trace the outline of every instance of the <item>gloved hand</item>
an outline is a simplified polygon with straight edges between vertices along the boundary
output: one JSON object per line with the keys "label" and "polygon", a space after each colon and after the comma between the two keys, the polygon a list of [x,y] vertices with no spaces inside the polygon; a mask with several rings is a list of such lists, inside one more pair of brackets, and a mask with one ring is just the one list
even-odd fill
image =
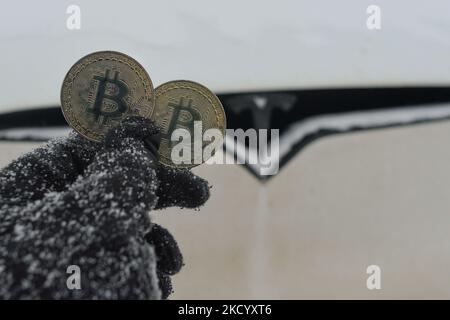
{"label": "gloved hand", "polygon": [[[201,206],[209,197],[209,188],[207,182],[186,170],[173,170],[158,165],[156,157],[154,144],[148,142],[158,131],[151,121],[133,116],[109,132],[102,143],[92,142],[74,133],[64,139],[56,139],[11,163],[0,172],[0,298],[9,299],[19,298],[32,299],[91,298],[104,299],[151,299],[166,298],[172,290],[170,276],[179,271],[183,263],[181,254],[173,237],[163,228],[150,222],[149,210],[174,206],[193,208]],[[71,264],[80,267],[81,289],[69,289],[66,283],[69,276],[67,269]]]}

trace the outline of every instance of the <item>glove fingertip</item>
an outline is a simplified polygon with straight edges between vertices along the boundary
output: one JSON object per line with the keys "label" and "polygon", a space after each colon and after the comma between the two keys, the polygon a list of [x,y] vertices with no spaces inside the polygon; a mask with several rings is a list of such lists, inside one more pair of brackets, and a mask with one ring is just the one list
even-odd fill
{"label": "glove fingertip", "polygon": [[187,170],[183,169],[170,169],[161,167],[158,172],[158,176],[161,182],[158,194],[159,197],[158,208],[163,208],[171,206],[176,206],[186,208],[197,208],[201,206],[209,199],[210,193],[210,188],[207,181]]}
{"label": "glove fingertip", "polygon": [[184,204],[185,202],[185,207],[190,208],[197,208],[205,204],[205,202],[209,199],[210,195],[210,187],[207,181],[197,176],[193,175],[192,174],[192,178],[188,184],[188,188],[186,188],[183,196]]}
{"label": "glove fingertip", "polygon": [[157,265],[158,270],[168,275],[172,275],[179,272],[183,265],[183,257],[176,241],[169,231],[157,224],[154,224],[151,231],[145,237],[147,242],[154,247],[155,252],[158,258]]}

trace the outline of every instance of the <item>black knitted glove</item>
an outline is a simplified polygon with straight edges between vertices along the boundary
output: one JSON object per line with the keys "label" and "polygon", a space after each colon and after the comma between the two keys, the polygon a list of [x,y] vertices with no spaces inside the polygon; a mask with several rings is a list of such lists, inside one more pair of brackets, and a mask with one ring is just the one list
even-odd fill
{"label": "black knitted glove", "polygon": [[[102,143],[94,143],[74,133],[65,139],[56,139],[11,163],[0,172],[0,298],[7,299],[59,299],[64,298],[105,299],[151,299],[166,298],[172,290],[169,276],[179,271],[183,263],[181,254],[173,237],[162,227],[152,224],[149,217],[150,210],[174,206],[194,208],[202,205],[209,198],[209,188],[206,181],[185,170],[174,170],[158,166],[155,139],[158,129],[151,121],[133,116],[109,132]],[[68,274],[67,269],[71,264],[80,267],[81,289],[69,289],[67,285]]]}

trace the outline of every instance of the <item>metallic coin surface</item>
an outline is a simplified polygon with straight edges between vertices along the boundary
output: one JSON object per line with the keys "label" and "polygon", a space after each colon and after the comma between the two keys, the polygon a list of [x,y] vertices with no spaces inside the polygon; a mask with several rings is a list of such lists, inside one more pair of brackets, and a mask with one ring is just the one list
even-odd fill
{"label": "metallic coin surface", "polygon": [[[226,118],[224,110],[220,101],[215,94],[203,85],[191,81],[183,80],[178,80],[165,83],[159,86],[155,90],[155,109],[152,118],[161,128],[161,141],[159,149],[159,160],[161,164],[172,167],[181,167],[188,168],[193,167],[207,160],[205,157],[195,157],[195,147],[194,139],[200,143],[198,145],[201,152],[210,142],[208,141],[203,141],[202,137],[197,136],[199,132],[202,136],[207,129],[218,129],[223,139],[226,126]],[[191,139],[189,143],[191,162],[176,163],[173,159],[172,154],[172,149],[182,141],[174,141],[170,140],[175,129],[186,129],[190,134]]]}
{"label": "metallic coin surface", "polygon": [[64,80],[61,91],[61,103],[64,116],[69,125],[80,134],[93,141],[100,141],[109,129],[115,126],[128,116],[136,115],[150,118],[154,108],[155,97],[152,83],[150,77],[141,65],[129,56],[118,52],[108,51],[103,51],[90,54],[82,58],[71,67]]}

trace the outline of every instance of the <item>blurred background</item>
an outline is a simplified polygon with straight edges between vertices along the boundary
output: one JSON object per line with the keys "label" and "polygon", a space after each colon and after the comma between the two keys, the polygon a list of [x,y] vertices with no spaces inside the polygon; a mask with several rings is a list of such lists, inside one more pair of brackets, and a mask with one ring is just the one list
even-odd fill
{"label": "blurred background", "polygon": [[[174,299],[227,299],[329,299],[450,298],[450,150],[447,145],[450,132],[450,70],[447,55],[450,51],[450,2],[437,0],[430,2],[414,0],[276,1],[130,1],[16,1],[4,4],[0,16],[0,166],[54,137],[67,134],[70,130],[60,112],[59,95],[63,78],[73,63],[86,54],[101,50],[116,50],[134,57],[147,69],[155,86],[174,79],[189,79],[204,84],[217,93],[225,108],[229,128],[280,129],[280,172],[272,176],[261,176],[257,168],[244,165],[202,165],[193,170],[213,185],[211,200],[199,211],[173,209],[152,213],[154,220],[169,229],[178,241],[185,258],[186,266],[174,279]],[[381,289],[368,290],[366,268],[375,264],[381,269]]]}

